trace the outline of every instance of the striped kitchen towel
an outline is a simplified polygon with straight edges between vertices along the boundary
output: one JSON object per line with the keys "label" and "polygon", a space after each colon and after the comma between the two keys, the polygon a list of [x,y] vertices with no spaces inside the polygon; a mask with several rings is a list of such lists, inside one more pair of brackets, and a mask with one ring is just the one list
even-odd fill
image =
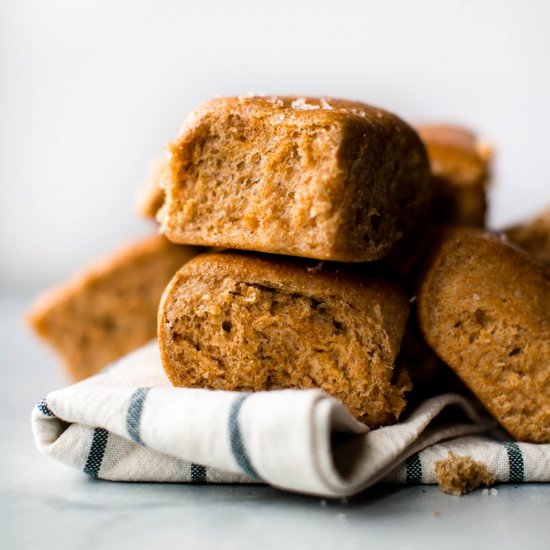
{"label": "striped kitchen towel", "polygon": [[[537,445],[495,440],[487,435],[495,422],[478,416],[468,401],[458,395],[446,394],[425,401],[399,424],[370,431],[355,420],[338,400],[319,390],[287,390],[252,393],[244,393],[171,387],[162,369],[157,344],[149,344],[92,378],[47,395],[32,411],[32,426],[37,446],[44,453],[92,476],[107,480],[212,483],[266,483],[285,490],[327,497],[351,496],[381,480],[404,483],[435,483],[434,462],[447,456],[448,450],[483,461],[500,482],[550,481],[550,445]],[[458,407],[463,413],[463,421],[446,422],[441,412],[451,406]]]}

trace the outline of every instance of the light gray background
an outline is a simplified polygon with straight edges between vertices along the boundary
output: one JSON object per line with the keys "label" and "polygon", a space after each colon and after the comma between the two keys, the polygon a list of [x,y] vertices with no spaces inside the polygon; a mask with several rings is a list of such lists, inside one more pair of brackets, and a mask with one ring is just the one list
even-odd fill
{"label": "light gray background", "polygon": [[150,161],[176,133],[189,109],[212,96],[250,92],[330,95],[361,99],[391,110],[411,121],[449,121],[467,124],[492,140],[497,147],[496,182],[492,198],[491,223],[496,227],[532,214],[550,202],[548,163],[550,136],[550,1],[441,1],[435,0],[395,1],[244,1],[0,0],[0,284],[10,291],[20,287],[38,289],[60,279],[87,260],[134,236],[154,229],[134,216],[134,195]]}

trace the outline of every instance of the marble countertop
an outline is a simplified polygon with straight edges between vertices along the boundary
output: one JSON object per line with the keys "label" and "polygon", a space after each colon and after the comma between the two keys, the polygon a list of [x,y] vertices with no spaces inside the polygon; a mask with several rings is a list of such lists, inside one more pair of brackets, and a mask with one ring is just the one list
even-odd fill
{"label": "marble countertop", "polygon": [[491,491],[477,491],[464,497],[453,497],[443,494],[435,487],[376,487],[353,499],[335,502],[284,493],[265,486],[205,486],[170,484],[118,483],[94,480],[40,455],[34,446],[30,429],[30,412],[35,402],[49,391],[64,384],[52,356],[27,333],[20,319],[27,299],[4,296],[0,301],[0,357],[4,379],[0,391],[2,450],[0,456],[0,526],[4,548],[23,549],[145,548],[232,549],[312,548],[365,549],[454,548],[550,549],[550,485],[502,485]]}

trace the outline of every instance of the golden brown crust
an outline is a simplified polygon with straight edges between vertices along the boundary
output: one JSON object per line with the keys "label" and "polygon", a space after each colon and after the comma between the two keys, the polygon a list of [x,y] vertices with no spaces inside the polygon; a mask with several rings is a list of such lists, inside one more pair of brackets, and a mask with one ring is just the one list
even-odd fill
{"label": "golden brown crust", "polygon": [[163,232],[174,242],[244,249],[322,259],[346,261],[365,261],[382,257],[410,226],[427,199],[429,170],[425,150],[414,131],[395,116],[362,103],[331,99],[282,97],[216,99],[200,106],[185,123],[179,138],[171,146],[171,177],[166,183],[166,201],[158,216]]}
{"label": "golden brown crust", "polygon": [[462,127],[447,125],[422,125],[415,127],[427,149],[432,175],[432,189],[434,196],[432,210],[434,221],[448,225],[460,225],[484,228],[487,206],[486,190],[490,179],[490,164],[492,156],[491,148],[485,141],[481,140],[472,132]]}
{"label": "golden brown crust", "polygon": [[404,290],[395,282],[353,274],[343,269],[274,257],[231,252],[206,254],[196,258],[181,269],[172,280],[164,293],[159,311],[159,340],[163,365],[173,385],[249,391],[297,387],[320,387],[340,398],[357,417],[372,426],[394,422],[405,405],[403,394],[408,384],[407,378],[394,376],[393,365],[400,345],[408,310],[408,301]]}
{"label": "golden brown crust", "polygon": [[170,173],[169,166],[169,157],[162,156],[155,159],[150,166],[148,176],[139,189],[137,200],[137,210],[139,215],[144,218],[150,218],[155,219],[157,214],[164,202],[164,191],[162,187],[162,182],[168,178]]}
{"label": "golden brown crust", "polygon": [[546,272],[550,275],[550,209],[548,209],[527,223],[516,225],[504,230],[504,234],[510,242],[522,249],[543,266]]}
{"label": "golden brown crust", "polygon": [[550,442],[550,281],[539,268],[525,254],[492,235],[475,230],[453,229],[445,233],[428,263],[418,291],[418,311],[420,326],[427,341],[438,354],[459,376],[502,425],[519,441]]}
{"label": "golden brown crust", "polygon": [[27,316],[27,321],[34,331],[62,357],[68,376],[75,381],[93,375],[106,365],[154,338],[156,333],[156,319],[160,297],[166,285],[175,272],[198,251],[193,248],[174,245],[161,236],[151,236],[128,245],[89,266],[66,282],[42,295],[31,308]]}

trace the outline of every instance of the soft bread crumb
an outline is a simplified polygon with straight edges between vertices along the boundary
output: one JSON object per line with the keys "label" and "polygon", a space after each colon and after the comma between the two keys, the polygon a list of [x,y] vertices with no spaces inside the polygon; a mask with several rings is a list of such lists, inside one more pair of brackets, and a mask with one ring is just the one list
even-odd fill
{"label": "soft bread crumb", "polygon": [[159,339],[163,366],[173,385],[180,387],[196,387],[232,391],[263,391],[292,388],[321,388],[341,400],[356,417],[371,428],[396,422],[405,405],[405,394],[411,386],[405,371],[394,367],[408,312],[408,298],[398,283],[348,272],[336,274],[330,266],[312,273],[307,264],[269,256],[256,256],[233,252],[201,255],[195,263],[180,271],[165,291],[159,319]]}
{"label": "soft bread crumb", "polygon": [[418,218],[427,208],[430,192],[430,174],[427,154],[416,133],[397,117],[362,103],[326,98],[294,97],[261,97],[219,98],[203,104],[190,115],[176,141],[169,146],[170,158],[167,178],[161,181],[165,194],[157,217],[167,238],[173,242],[259,251],[325,260],[360,262],[382,258],[401,237],[415,226]]}
{"label": "soft bread crumb", "polygon": [[447,458],[435,462],[435,472],[439,487],[444,492],[456,496],[460,496],[476,489],[481,485],[488,486],[494,484],[496,480],[494,476],[488,469],[484,463],[476,461],[469,457],[456,455],[449,451]]}
{"label": "soft bread crumb", "polygon": [[86,267],[70,279],[41,296],[33,305],[27,315],[28,322],[34,331],[61,356],[69,378],[74,381],[82,380],[96,373],[108,364],[154,339],[157,331],[157,313],[162,292],[176,271],[199,251],[191,247],[173,245],[161,236],[154,235],[131,243]]}

